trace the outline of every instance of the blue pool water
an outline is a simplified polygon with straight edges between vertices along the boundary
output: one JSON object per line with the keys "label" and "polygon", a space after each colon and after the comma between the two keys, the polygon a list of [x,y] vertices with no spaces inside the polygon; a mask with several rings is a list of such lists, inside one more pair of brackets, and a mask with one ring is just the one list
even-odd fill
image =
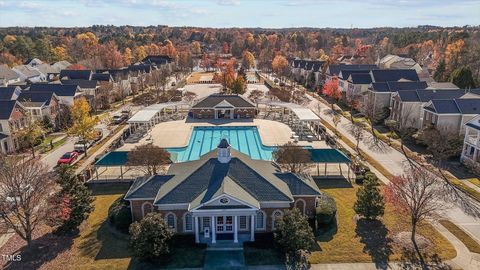
{"label": "blue pool water", "polygon": [[272,160],[272,153],[275,147],[268,147],[263,145],[256,127],[194,127],[187,147],[179,148],[168,148],[167,151],[171,153],[172,160],[176,162],[182,162],[199,159],[199,157],[217,148],[218,145],[221,139],[226,138],[234,149],[247,155],[253,159],[262,160]]}

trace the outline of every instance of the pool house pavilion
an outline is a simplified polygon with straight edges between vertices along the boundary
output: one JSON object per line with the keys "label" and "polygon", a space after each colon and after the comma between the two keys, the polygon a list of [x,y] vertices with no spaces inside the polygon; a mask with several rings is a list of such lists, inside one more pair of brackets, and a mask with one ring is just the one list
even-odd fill
{"label": "pool house pavilion", "polygon": [[140,220],[147,214],[151,212],[158,212],[162,214],[171,230],[181,234],[194,234],[196,242],[214,244],[221,239],[234,242],[255,241],[255,233],[269,232],[275,229],[277,218],[283,215],[284,211],[295,207],[299,208],[301,212],[310,218],[314,217],[317,198],[321,192],[310,177],[296,175],[291,173],[281,173],[268,161],[251,159],[249,156],[233,150],[226,139],[222,139],[218,145],[217,149],[213,150],[196,160],[172,164],[166,175],[155,175],[148,178],[139,178],[134,182],[125,196],[130,202],[133,220]]}

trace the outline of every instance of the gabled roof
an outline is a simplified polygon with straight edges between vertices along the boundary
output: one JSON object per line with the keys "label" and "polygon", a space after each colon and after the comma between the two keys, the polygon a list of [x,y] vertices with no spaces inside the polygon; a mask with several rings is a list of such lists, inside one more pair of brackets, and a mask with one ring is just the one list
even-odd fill
{"label": "gabled roof", "polygon": [[78,86],[76,85],[53,84],[41,83],[31,84],[29,91],[52,92],[53,92],[58,96],[75,96],[76,92],[77,92]]}
{"label": "gabled roof", "polygon": [[345,80],[347,80],[350,76],[352,74],[360,73],[365,74],[369,74],[370,70],[366,69],[363,69],[359,70],[340,70],[339,75],[338,73],[338,78]]}
{"label": "gabled roof", "polygon": [[85,89],[91,89],[96,88],[98,84],[97,80],[89,80],[79,79],[75,79],[73,80],[61,80],[61,83],[65,85],[78,85],[80,88]]}
{"label": "gabled roof", "polygon": [[401,81],[391,81],[387,82],[373,82],[371,85],[370,90],[374,91],[375,92],[394,92],[407,90],[411,90],[426,89],[428,85],[427,84],[426,82],[422,81],[409,82]]}
{"label": "gabled roof", "polygon": [[112,76],[108,73],[95,73],[91,75],[91,80],[103,81],[107,81],[108,82],[113,80]]}
{"label": "gabled roof", "polygon": [[142,62],[155,64],[156,65],[160,65],[169,63],[173,61],[173,58],[170,57],[166,55],[149,55],[143,59]]}
{"label": "gabled roof", "polygon": [[480,115],[478,115],[476,116],[467,122],[465,125],[469,127],[473,128],[477,130],[480,130]]}
{"label": "gabled roof", "polygon": [[19,94],[20,92],[20,88],[17,86],[9,86],[7,87],[0,87],[0,100],[13,100],[15,99],[15,95],[16,93]]}
{"label": "gabled roof", "polygon": [[254,104],[250,103],[250,102],[239,95],[227,95],[215,94],[206,97],[191,107],[194,108],[212,108],[222,103],[223,101],[223,103],[227,102],[235,107],[245,107],[254,108],[255,106]]}
{"label": "gabled roof", "polygon": [[18,74],[7,66],[5,63],[4,65],[0,65],[0,79],[11,80],[18,79],[20,78],[19,74]]}
{"label": "gabled roof", "polygon": [[136,64],[128,66],[128,70],[133,71],[138,71],[142,72],[149,73],[151,72],[152,66],[148,64]]}
{"label": "gabled roof", "polygon": [[[130,71],[128,68],[122,68],[120,69],[102,69],[96,70],[96,73],[107,73],[111,75],[114,80],[118,80],[120,78],[125,79],[127,78]],[[92,78],[93,80],[93,77]]]}
{"label": "gabled roof", "polygon": [[33,91],[35,92],[28,91],[24,91],[18,96],[17,100],[21,103],[26,107],[34,107],[49,106],[51,101],[55,96],[55,92],[49,92]]}
{"label": "gabled roof", "polygon": [[411,69],[374,69],[370,71],[371,73],[373,83],[374,82],[386,82],[403,80],[414,81],[419,81],[419,79],[418,75],[415,70]]}
{"label": "gabled roof", "polygon": [[208,189],[203,192],[196,198],[190,203],[190,209],[196,208],[203,205],[207,205],[211,201],[222,197],[226,195],[237,200],[241,203],[245,203],[260,210],[260,202],[244,189],[235,181],[228,176],[226,176],[223,180],[218,187],[213,187]]}
{"label": "gabled roof", "polygon": [[348,81],[354,84],[369,84],[373,81],[371,81],[371,77],[369,73],[353,73],[349,76]]}
{"label": "gabled roof", "polygon": [[6,120],[10,119],[10,117],[14,108],[17,103],[15,100],[0,100],[0,120]]}
{"label": "gabled roof", "polygon": [[63,69],[65,70],[61,70],[60,73],[59,78],[62,79],[68,79],[72,80],[79,79],[89,80],[91,76],[92,72],[91,70],[69,70]]}
{"label": "gabled roof", "polygon": [[287,184],[293,196],[300,195],[320,195],[320,191],[317,186],[313,181],[312,179],[304,179],[292,173],[275,173],[276,176]]}
{"label": "gabled roof", "polygon": [[227,176],[231,179],[258,201],[279,201],[292,202],[291,193],[286,184],[274,175],[275,169],[271,163],[272,162],[252,160],[247,156],[231,149],[232,157],[229,163],[220,163],[216,157],[216,149],[201,157],[199,160],[181,163],[174,163],[169,167],[168,175],[176,175],[160,189],[155,200],[155,204],[189,204],[204,192],[209,193],[215,192]]}
{"label": "gabled roof", "polygon": [[148,178],[145,177],[139,178],[134,182],[125,196],[124,199],[128,200],[135,199],[154,199],[157,193],[161,186],[173,177],[172,175],[155,175]]}
{"label": "gabled roof", "polygon": [[20,75],[22,75],[26,78],[33,78],[41,75],[41,73],[36,69],[30,66],[22,65],[20,65],[15,67],[12,69]]}
{"label": "gabled roof", "polygon": [[46,75],[49,74],[54,74],[58,73],[57,69],[52,66],[51,65],[46,63],[41,63],[43,64],[36,65],[35,68],[39,70],[38,71]]}
{"label": "gabled roof", "polygon": [[[427,102],[434,99],[448,99],[446,100],[452,99],[459,98],[466,94],[468,90],[463,89],[453,90],[450,89],[442,90],[418,89],[420,90],[410,90],[398,91],[398,95],[401,101],[406,102]],[[473,93],[478,93],[478,90],[469,90]]]}
{"label": "gabled roof", "polygon": [[379,68],[375,65],[364,64],[354,65],[341,64],[338,64],[334,65],[329,65],[329,66],[326,73],[329,75],[333,76],[334,75],[339,75],[340,71],[345,70],[369,70]]}
{"label": "gabled roof", "polygon": [[430,103],[425,106],[425,109],[434,112],[438,114],[480,114],[480,99],[464,99],[442,100],[435,99],[430,101]]}

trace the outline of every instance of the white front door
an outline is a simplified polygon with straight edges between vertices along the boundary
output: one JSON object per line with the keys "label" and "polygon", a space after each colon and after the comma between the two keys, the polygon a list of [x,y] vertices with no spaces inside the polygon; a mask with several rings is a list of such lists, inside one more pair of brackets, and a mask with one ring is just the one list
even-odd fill
{"label": "white front door", "polygon": [[233,231],[233,216],[217,216],[216,219],[216,232],[219,233],[232,233]]}

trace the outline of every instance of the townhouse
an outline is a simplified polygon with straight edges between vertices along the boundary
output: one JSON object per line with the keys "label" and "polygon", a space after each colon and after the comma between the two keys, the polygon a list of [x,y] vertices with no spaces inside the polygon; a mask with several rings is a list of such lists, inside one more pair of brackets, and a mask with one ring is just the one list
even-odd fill
{"label": "townhouse", "polygon": [[465,133],[463,146],[461,155],[460,160],[463,164],[470,168],[476,173],[480,173],[480,115],[477,115],[470,120],[465,123]]}
{"label": "townhouse", "polygon": [[374,82],[369,85],[364,93],[364,103],[370,103],[370,107],[374,110],[380,110],[384,108],[390,108],[391,106],[392,95],[397,92],[400,91],[410,90],[425,89],[428,87],[427,83],[423,81],[417,81],[413,82],[407,81],[390,81],[386,82]]}
{"label": "townhouse", "polygon": [[17,100],[26,110],[33,120],[41,120],[47,117],[53,122],[58,112],[59,99],[54,92],[45,92],[37,91],[39,92],[24,91],[18,96]]}
{"label": "townhouse", "polygon": [[0,65],[0,86],[9,86],[9,85],[21,82],[21,80],[20,75],[11,69],[5,64],[4,65]]}
{"label": "townhouse", "polygon": [[19,133],[17,133],[26,127],[27,121],[26,112],[24,107],[20,103],[15,100],[0,100],[0,152],[5,154],[13,152],[20,148]]}
{"label": "townhouse", "polygon": [[480,94],[480,90],[476,89],[469,90],[461,89],[420,89],[418,90],[409,90],[399,91],[392,94],[392,98],[390,119],[394,120],[398,123],[400,128],[410,128],[421,129],[423,126],[424,115],[423,111],[423,107],[429,103],[430,101],[435,99],[440,100],[450,100],[462,98],[476,98]]}
{"label": "townhouse", "polygon": [[50,84],[44,83],[36,83],[38,84],[33,84],[29,87],[28,91],[33,92],[53,92],[59,98],[59,103],[71,106],[73,105],[75,99],[82,97],[83,95],[79,86],[75,84],[69,85],[65,84],[51,83]]}
{"label": "townhouse", "polygon": [[443,133],[448,134],[453,134],[457,135],[465,133],[465,124],[480,113],[480,95],[476,98],[468,98],[442,99],[433,99],[426,104],[423,108],[423,127],[433,127]]}

